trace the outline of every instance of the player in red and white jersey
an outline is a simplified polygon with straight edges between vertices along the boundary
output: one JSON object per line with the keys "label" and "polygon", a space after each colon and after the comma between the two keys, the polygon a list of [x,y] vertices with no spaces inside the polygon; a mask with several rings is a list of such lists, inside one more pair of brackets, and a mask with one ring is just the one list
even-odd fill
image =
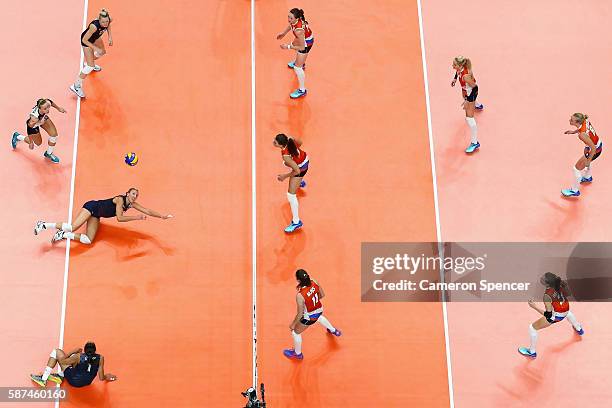
{"label": "player in red and white jersey", "polygon": [[283,353],[287,358],[303,360],[302,347],[302,338],[301,334],[311,325],[318,322],[326,328],[327,332],[336,336],[341,336],[341,331],[334,327],[327,318],[323,316],[323,308],[321,300],[325,295],[323,289],[315,280],[311,279],[308,273],[302,269],[298,269],[295,274],[298,284],[296,287],[298,292],[296,295],[297,313],[290,326],[291,333],[294,340],[294,348],[284,350]]}
{"label": "player in red and white jersey", "polygon": [[578,134],[578,138],[587,146],[584,149],[583,155],[576,163],[573,169],[574,175],[574,184],[568,189],[562,190],[562,194],[567,197],[576,196],[580,196],[580,183],[590,183],[593,179],[591,173],[592,162],[598,158],[602,151],[602,142],[588,119],[588,115],[581,113],[574,113],[570,119],[570,125],[574,126],[578,129],[564,132],[566,134]]}
{"label": "player in red and white jersey", "polygon": [[306,95],[307,91],[305,87],[305,62],[310,51],[314,43],[314,36],[306,20],[302,9],[292,8],[288,15],[288,20],[289,26],[282,32],[277,35],[278,40],[282,39],[291,30],[295,37],[293,44],[280,44],[281,49],[296,50],[296,56],[294,61],[288,63],[288,67],[295,71],[299,84],[299,88],[290,94],[291,98],[295,99]]}
{"label": "player in red and white jersey", "polygon": [[466,120],[471,132],[471,140],[470,144],[466,149],[466,153],[472,153],[480,147],[477,135],[477,126],[474,117],[475,109],[481,110],[485,107],[481,104],[475,102],[478,94],[478,87],[472,71],[472,65],[470,59],[462,56],[458,56],[453,59],[452,67],[455,69],[455,76],[450,85],[454,87],[458,79],[461,86],[464,101],[462,105],[465,112]]}
{"label": "player in red and white jersey", "polygon": [[552,273],[548,272],[541,277],[540,282],[546,287],[543,298],[545,310],[540,309],[533,300],[528,301],[529,306],[543,316],[530,325],[529,328],[531,343],[529,348],[521,347],[518,349],[519,353],[525,356],[533,358],[537,358],[536,347],[537,338],[538,336],[537,331],[548,327],[567,318],[570,323],[578,335],[583,335],[584,331],[580,324],[570,310],[570,305],[567,297],[569,294],[567,283],[558,276]]}
{"label": "player in red and white jersey", "polygon": [[292,222],[285,228],[285,232],[291,233],[304,226],[299,216],[299,206],[296,193],[298,188],[305,187],[305,183],[303,179],[308,170],[309,164],[309,158],[307,153],[301,148],[302,142],[298,139],[291,138],[284,134],[278,134],[275,138],[273,143],[275,147],[280,148],[285,166],[291,168],[291,172],[284,174],[279,174],[276,179],[282,182],[289,177],[289,182],[287,196],[291,209],[292,215]]}

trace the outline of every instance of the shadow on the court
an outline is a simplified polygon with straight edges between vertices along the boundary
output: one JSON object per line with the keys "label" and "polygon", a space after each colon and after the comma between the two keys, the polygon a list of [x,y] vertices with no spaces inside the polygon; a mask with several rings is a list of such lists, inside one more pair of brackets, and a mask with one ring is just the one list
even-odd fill
{"label": "shadow on the court", "polygon": [[478,154],[479,150],[470,155],[465,153],[465,149],[469,143],[469,138],[465,135],[468,131],[464,123],[457,123],[457,131],[454,137],[451,138],[452,143],[439,149],[439,153],[436,159],[436,163],[438,170],[439,181],[449,182],[457,180],[464,177],[465,169],[465,162],[470,159],[473,155]]}
{"label": "shadow on the court", "polygon": [[513,370],[516,380],[515,384],[497,384],[502,391],[509,396],[519,401],[527,401],[541,398],[541,394],[550,392],[548,388],[551,372],[556,372],[555,368],[557,364],[562,352],[583,339],[577,335],[572,335],[572,337],[549,348],[542,348],[536,359],[531,360],[517,354],[517,358],[521,358],[525,360]]}
{"label": "shadow on the court", "polygon": [[153,252],[152,246],[162,251],[165,255],[170,256],[175,253],[175,248],[167,246],[155,236],[142,232],[129,229],[122,227],[101,223],[93,245],[85,245],[78,243],[74,243],[71,249],[71,254],[77,256],[88,251],[97,245],[104,244],[108,244],[115,250],[116,258],[122,261],[127,261],[149,255]]}
{"label": "shadow on the court", "polygon": [[285,234],[283,246],[274,250],[276,257],[276,262],[266,273],[266,277],[273,283],[285,282],[290,281],[295,281],[295,271],[302,266],[298,265],[299,254],[301,254],[306,247],[307,237],[306,232],[301,229],[291,234],[281,233]]}
{"label": "shadow on the court", "polygon": [[[21,160],[25,161],[30,165],[31,169],[28,173],[36,176],[29,176],[24,179],[24,183],[31,184],[36,195],[47,200],[56,198],[58,204],[65,198],[57,196],[62,193],[66,179],[70,177],[71,171],[71,162],[66,163],[71,158],[67,157],[60,157],[60,163],[55,164],[44,158],[43,155],[47,148],[45,140],[42,145],[30,151],[25,143],[21,142],[18,147],[13,153]],[[62,142],[58,140],[58,143]]]}
{"label": "shadow on the court", "polygon": [[79,388],[72,387],[65,382],[62,388],[66,389],[68,396],[67,401],[71,404],[69,405],[82,408],[89,407],[110,407],[110,398],[108,388],[115,386],[104,381],[100,381],[96,378],[90,386]]}
{"label": "shadow on the court", "polygon": [[555,211],[544,222],[545,224],[538,227],[536,232],[538,236],[543,239],[553,241],[572,241],[574,231],[580,231],[583,220],[584,208],[584,202],[579,200],[574,202],[566,203],[563,201],[546,199],[546,202],[550,208]]}

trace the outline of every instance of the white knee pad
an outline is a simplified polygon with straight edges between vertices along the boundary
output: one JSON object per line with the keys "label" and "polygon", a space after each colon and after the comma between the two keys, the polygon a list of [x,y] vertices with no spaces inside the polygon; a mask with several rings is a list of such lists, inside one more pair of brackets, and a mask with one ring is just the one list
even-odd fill
{"label": "white knee pad", "polygon": [[96,51],[94,51],[94,56],[97,58],[99,58],[105,54],[101,53],[100,53]]}
{"label": "white knee pad", "polygon": [[53,349],[51,353],[50,352],[50,357],[56,359],[57,359],[57,349]]}
{"label": "white knee pad", "polygon": [[49,140],[49,144],[56,144],[57,140],[57,136],[52,136],[54,137],[49,137],[48,142]]}
{"label": "white knee pad", "polygon": [[64,231],[68,232],[72,232],[72,225],[67,223],[62,223],[62,225],[61,229]]}
{"label": "white knee pad", "polygon": [[94,69],[94,67],[86,64],[82,67],[81,73],[87,75],[91,73]]}
{"label": "white knee pad", "polygon": [[87,235],[83,234],[81,234],[80,237],[80,242],[84,244],[91,244],[91,241]]}

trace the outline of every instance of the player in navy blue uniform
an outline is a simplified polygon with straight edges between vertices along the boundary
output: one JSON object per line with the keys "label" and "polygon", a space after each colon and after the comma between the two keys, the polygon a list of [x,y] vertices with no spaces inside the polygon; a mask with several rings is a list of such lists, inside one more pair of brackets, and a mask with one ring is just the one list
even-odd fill
{"label": "player in navy blue uniform", "polygon": [[83,80],[93,71],[97,72],[101,71],[101,67],[95,64],[95,61],[107,53],[101,38],[104,32],[108,32],[108,40],[109,46],[113,45],[111,30],[111,17],[106,9],[102,9],[99,14],[98,19],[91,21],[86,30],[81,35],[81,44],[83,51],[85,63],[80,72],[74,84],[70,85],[70,90],[81,98],[85,97],[82,87]]}
{"label": "player in navy blue uniform", "polygon": [[[50,241],[54,243],[64,239],[68,239],[76,240],[84,244],[91,244],[93,241],[97,232],[101,218],[111,218],[116,217],[117,221],[121,222],[125,222],[137,220],[145,220],[147,215],[158,218],[165,219],[172,218],[172,215],[163,215],[156,211],[144,207],[136,202],[139,192],[137,188],[130,188],[125,195],[120,195],[104,200],[94,200],[86,202],[72,224],[66,223],[58,223],[38,221],[34,229],[34,234],[38,235],[42,230],[47,229],[54,228],[58,230]],[[132,207],[144,214],[133,216],[127,216],[123,213]],[[86,222],[86,234],[72,232],[77,230]]]}
{"label": "player in navy blue uniform", "polygon": [[[96,352],[96,345],[92,342],[85,343],[84,350],[79,348],[67,353],[60,349],[54,349],[51,353],[46,367],[43,373],[38,375],[31,374],[32,381],[44,388],[48,379],[60,385],[65,378],[72,387],[83,387],[91,384],[97,375],[101,381],[114,381],[118,378],[111,373],[104,374],[104,357]],[[57,365],[58,367],[57,373],[52,373],[53,368]]]}

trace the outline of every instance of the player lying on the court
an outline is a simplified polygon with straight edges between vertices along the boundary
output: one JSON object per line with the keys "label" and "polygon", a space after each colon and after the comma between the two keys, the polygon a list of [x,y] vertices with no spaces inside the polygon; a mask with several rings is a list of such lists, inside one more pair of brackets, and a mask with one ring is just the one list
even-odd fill
{"label": "player lying on the court", "polygon": [[[54,228],[58,230],[50,241],[54,243],[64,239],[69,239],[76,240],[84,244],[90,244],[93,242],[99,227],[100,218],[109,218],[116,217],[117,221],[124,222],[139,220],[145,220],[147,215],[158,218],[165,219],[172,218],[172,215],[163,215],[156,211],[144,207],[136,202],[139,195],[139,190],[135,188],[130,188],[126,194],[103,200],[93,200],[85,203],[72,224],[38,221],[34,229],[34,234],[38,235],[42,230],[47,229]],[[124,212],[131,208],[140,211],[144,215],[128,216],[124,215]],[[77,230],[86,222],[86,234],[73,232]]]}
{"label": "player lying on the court", "polygon": [[527,304],[543,316],[529,326],[529,330],[531,341],[530,348],[522,347],[518,349],[519,353],[527,357],[536,358],[536,344],[538,335],[537,331],[548,327],[567,318],[570,323],[578,335],[583,335],[584,331],[570,310],[569,300],[567,298],[569,292],[567,283],[558,276],[552,273],[548,272],[541,277],[540,282],[546,287],[543,298],[545,310],[540,309],[532,299]]}
{"label": "player lying on the court", "polygon": [[580,183],[590,183],[593,179],[591,173],[592,162],[598,158],[602,152],[602,143],[594,128],[588,119],[588,115],[581,113],[574,113],[570,119],[570,125],[575,126],[577,130],[570,130],[563,132],[566,134],[578,134],[578,138],[586,145],[583,154],[576,163],[573,169],[574,175],[574,184],[568,189],[562,190],[562,194],[567,197],[580,195]]}
{"label": "player lying on the court", "polygon": [[[97,374],[100,381],[114,381],[118,378],[111,373],[104,374],[104,358],[101,354],[96,354],[96,345],[92,342],[87,342],[84,347],[84,352],[79,348],[67,353],[60,349],[54,349],[51,353],[44,371],[41,375],[31,374],[32,381],[44,388],[48,379],[60,385],[65,378],[72,387],[83,387],[91,384]],[[52,373],[53,367],[58,366],[57,373]]]}
{"label": "player lying on the court", "polygon": [[322,288],[316,281],[312,280],[305,270],[299,269],[295,274],[298,284],[296,287],[298,292],[296,295],[297,313],[289,327],[294,340],[294,348],[284,350],[283,353],[287,358],[303,360],[302,347],[302,338],[301,334],[311,325],[318,322],[327,329],[327,332],[336,336],[341,336],[341,331],[334,327],[323,315],[323,307],[321,301],[325,294]]}
{"label": "player lying on the court", "polygon": [[454,87],[458,79],[461,86],[462,94],[464,101],[462,105],[466,116],[465,120],[469,127],[471,132],[471,140],[470,145],[465,149],[466,153],[472,153],[480,147],[477,135],[477,125],[474,116],[475,109],[481,110],[484,108],[482,104],[477,103],[476,99],[478,95],[478,86],[475,80],[470,59],[462,56],[458,56],[453,59],[452,67],[456,71],[455,76],[450,85]]}
{"label": "player lying on the court", "polygon": [[48,115],[52,107],[62,113],[66,113],[66,110],[55,104],[52,100],[45,98],[41,98],[36,103],[29,115],[29,117],[26,121],[26,136],[22,135],[18,132],[13,132],[11,144],[13,149],[16,149],[18,142],[23,141],[28,144],[31,151],[36,146],[42,145],[42,137],[40,131],[41,126],[45,130],[48,135],[48,147],[43,156],[54,163],[59,163],[59,159],[53,152],[57,142],[58,132],[53,122]]}
{"label": "player lying on the court", "polygon": [[91,21],[86,30],[81,35],[81,42],[85,63],[80,71],[74,84],[70,85],[70,90],[81,98],[86,97],[82,88],[83,81],[92,71],[101,72],[101,67],[94,63],[95,61],[105,55],[106,51],[102,38],[103,33],[106,31],[108,35],[108,40],[109,46],[113,46],[113,42],[110,25],[112,20],[107,10],[103,8],[99,14],[98,19]]}
{"label": "player lying on the court", "polygon": [[292,43],[280,45],[281,49],[296,50],[295,60],[288,63],[288,67],[294,70],[298,80],[299,88],[290,94],[291,99],[299,98],[306,95],[307,91],[305,87],[305,62],[310,51],[314,43],[314,37],[312,31],[309,27],[304,15],[303,9],[293,8],[288,15],[288,25],[284,31],[278,34],[276,38],[280,41],[291,30],[296,39]]}

